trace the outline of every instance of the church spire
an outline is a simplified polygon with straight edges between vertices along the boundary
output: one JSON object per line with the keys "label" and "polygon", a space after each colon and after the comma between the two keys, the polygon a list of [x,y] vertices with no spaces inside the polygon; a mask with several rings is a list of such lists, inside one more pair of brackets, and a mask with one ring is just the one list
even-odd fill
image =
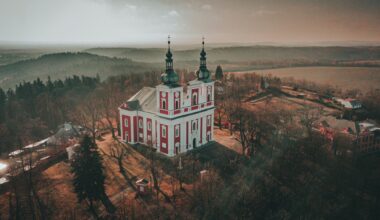
{"label": "church spire", "polygon": [[173,70],[173,63],[172,54],[170,48],[170,42],[171,44],[170,38],[170,34],[168,37],[168,49],[166,55],[166,73],[167,73]]}
{"label": "church spire", "polygon": [[206,62],[206,53],[204,47],[204,43],[205,45],[204,40],[206,38],[202,37],[202,50],[200,54],[200,68],[204,68],[207,69]]}
{"label": "church spire", "polygon": [[170,45],[171,41],[170,40],[170,34],[168,37],[168,49],[166,55],[166,60],[165,58],[166,64],[166,68],[165,73],[161,74],[161,80],[163,84],[171,86],[175,86],[178,85],[178,80],[179,78],[176,72],[174,71],[173,66],[173,62],[171,50]]}
{"label": "church spire", "polygon": [[200,66],[198,71],[197,72],[197,76],[198,80],[201,80],[206,81],[210,80],[210,73],[208,69],[207,70],[206,59],[206,54],[204,46],[205,43],[204,40],[206,38],[202,37],[202,49],[200,55]]}

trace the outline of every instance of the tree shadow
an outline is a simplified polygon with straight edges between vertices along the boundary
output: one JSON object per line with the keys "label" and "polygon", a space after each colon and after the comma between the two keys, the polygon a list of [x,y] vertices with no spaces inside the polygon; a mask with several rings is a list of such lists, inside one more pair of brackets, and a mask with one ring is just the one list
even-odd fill
{"label": "tree shadow", "polygon": [[[237,171],[236,167],[243,158],[235,151],[217,142],[213,141],[203,146],[179,155],[173,157],[169,157],[155,152],[152,153],[152,148],[141,144],[131,145],[133,148],[149,160],[153,159],[158,162],[159,165],[164,172],[170,175],[178,178],[180,177],[184,183],[190,184],[198,179],[200,171],[212,169],[218,172],[219,175],[224,179],[229,179]],[[179,161],[181,157],[181,161],[182,169],[179,169]]]}

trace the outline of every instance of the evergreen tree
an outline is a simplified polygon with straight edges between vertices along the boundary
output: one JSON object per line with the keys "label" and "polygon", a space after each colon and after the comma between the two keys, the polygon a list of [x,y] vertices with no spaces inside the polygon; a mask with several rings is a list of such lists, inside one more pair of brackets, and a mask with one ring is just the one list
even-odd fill
{"label": "evergreen tree", "polygon": [[223,76],[223,71],[220,65],[218,65],[216,69],[215,76],[216,79],[218,80],[222,80]]}
{"label": "evergreen tree", "polygon": [[89,202],[91,211],[94,212],[93,205],[93,201],[98,201],[103,199],[105,194],[105,188],[104,186],[105,176],[103,172],[102,159],[97,149],[96,145],[88,135],[85,135],[82,140],[80,144],[80,149],[76,153],[75,159],[72,163],[72,171],[74,174],[74,178],[73,182],[74,186],[79,202],[86,200]]}
{"label": "evergreen tree", "polygon": [[262,78],[261,76],[260,81],[260,88],[262,89],[266,89],[266,83],[263,76]]}
{"label": "evergreen tree", "polygon": [[5,111],[6,99],[6,95],[4,91],[0,88],[0,123],[3,123],[5,120]]}

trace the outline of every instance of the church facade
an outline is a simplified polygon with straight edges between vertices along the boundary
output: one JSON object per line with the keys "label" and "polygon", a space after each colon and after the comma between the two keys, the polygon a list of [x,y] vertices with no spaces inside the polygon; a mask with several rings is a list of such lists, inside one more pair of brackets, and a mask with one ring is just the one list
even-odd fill
{"label": "church facade", "polygon": [[198,71],[196,72],[197,78],[187,83],[186,88],[178,83],[179,78],[177,73],[173,70],[173,56],[170,49],[170,39],[168,42],[168,50],[166,54],[166,70],[161,76],[161,83],[154,88],[150,87],[144,87],[127,101],[119,107],[121,135],[122,141],[133,144],[140,143],[156,148],[157,151],[168,156],[174,156],[204,145],[213,140],[214,100],[214,83],[211,79],[211,75],[207,68],[206,61],[206,53],[204,49],[204,40],[202,43],[202,49],[200,55],[200,65]]}

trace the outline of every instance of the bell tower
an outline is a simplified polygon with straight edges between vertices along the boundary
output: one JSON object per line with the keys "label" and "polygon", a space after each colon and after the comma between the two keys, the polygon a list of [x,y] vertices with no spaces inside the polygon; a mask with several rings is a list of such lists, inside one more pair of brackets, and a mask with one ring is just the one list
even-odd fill
{"label": "bell tower", "polygon": [[156,87],[157,93],[157,98],[158,102],[157,104],[158,112],[164,116],[169,117],[179,113],[180,109],[181,109],[183,93],[182,88],[178,83],[179,79],[178,75],[175,71],[173,67],[173,55],[171,51],[171,43],[170,36],[168,36],[168,47],[165,60],[166,66],[165,72],[161,74],[161,84]]}

